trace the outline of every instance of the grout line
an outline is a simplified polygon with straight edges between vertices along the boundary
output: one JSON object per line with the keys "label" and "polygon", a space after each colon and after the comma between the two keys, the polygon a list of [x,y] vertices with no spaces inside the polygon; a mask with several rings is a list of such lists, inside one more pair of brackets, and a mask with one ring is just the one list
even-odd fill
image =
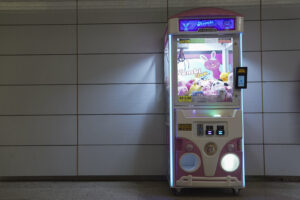
{"label": "grout line", "polygon": [[21,145],[17,144],[13,144],[11,145],[0,145],[0,147],[64,147],[66,146],[71,147],[75,147],[78,145],[74,144],[43,144],[45,145],[37,144],[39,145],[31,144],[25,144]]}
{"label": "grout line", "polygon": [[77,147],[77,150],[79,146],[117,146],[115,145],[122,146],[158,146],[167,145],[163,143],[157,144],[139,144],[141,143],[135,144],[124,144],[120,143],[122,144],[76,144],[72,145],[68,144],[62,144],[56,145],[58,144],[48,145],[49,144],[41,145],[27,145],[29,144],[21,145],[13,145],[15,144],[9,145],[0,145],[0,149],[2,147]]}
{"label": "grout line", "polygon": [[107,115],[116,116],[123,115],[127,116],[138,115],[164,115],[167,113],[114,113],[102,113],[95,114],[88,113],[84,114],[25,114],[7,115],[1,115],[0,113],[0,117],[26,117],[33,116],[31,117],[38,116],[78,116],[95,116],[100,115],[98,116]]}
{"label": "grout line", "polygon": [[58,23],[56,24],[54,23],[50,24],[52,23],[46,24],[40,24],[36,23],[38,24],[0,24],[0,27],[9,26],[9,27],[16,26],[21,26],[19,27],[24,26],[76,26],[76,23],[60,23],[62,24]]}
{"label": "grout line", "polygon": [[50,116],[48,117],[55,116],[76,116],[76,114],[0,114],[0,117],[36,117],[34,116],[39,117],[41,117],[46,116],[44,117]]}
{"label": "grout line", "polygon": [[[8,145],[0,145],[0,149],[2,147],[70,147],[89,146],[164,146],[168,144],[164,143],[151,144],[143,143],[138,143],[134,144],[132,143],[128,144],[120,143],[116,143],[114,144],[74,144],[50,144],[40,145],[42,144],[34,145],[23,144],[21,145],[16,144]],[[291,144],[283,143],[273,143],[269,144],[267,143],[263,145],[264,144],[258,143],[256,144],[254,143],[250,144],[245,144],[246,146],[257,145],[261,145],[266,146],[264,145],[273,146],[299,146],[300,144],[300,143]]]}
{"label": "grout line", "polygon": [[297,144],[297,146],[300,145],[300,143],[289,144],[285,143],[264,143],[266,144],[258,143],[252,143],[250,144],[244,144],[246,145],[250,145],[248,146],[253,145],[260,145],[264,146],[268,145],[272,146],[287,145],[291,146],[294,145],[296,146]]}
{"label": "grout line", "polygon": [[[37,84],[39,83],[33,84],[0,84],[0,87],[16,87],[14,86],[22,87],[41,86],[93,86],[112,85],[161,85],[165,84],[163,82],[151,83],[78,83],[78,77],[77,78],[77,84],[75,83],[71,84],[57,83],[53,84],[51,83],[47,83]],[[248,81],[248,83],[299,83],[300,81],[300,80],[292,80],[288,81]],[[78,76],[78,74],[76,75]],[[77,67],[78,69],[78,66]]]}
{"label": "grout line", "polygon": [[275,19],[261,19],[261,21],[285,21],[296,20],[294,21],[299,20],[300,20],[300,18],[287,18],[283,19],[277,18],[273,18]]}
{"label": "grout line", "polygon": [[167,13],[166,19],[168,24],[169,13],[169,9],[168,4],[169,6],[169,2],[170,1],[166,0],[166,15]]}
{"label": "grout line", "polygon": [[163,82],[161,83],[157,82],[159,83],[98,83],[94,84],[94,83],[78,84],[79,85],[161,85],[165,84]]}
{"label": "grout line", "polygon": [[78,102],[79,98],[79,85],[78,87],[79,79],[79,54],[78,56],[79,49],[79,45],[78,28],[78,0],[76,0],[76,86],[77,84],[76,89],[76,141],[77,145],[76,146],[76,174],[78,177],[79,173],[79,147],[78,149],[79,141],[79,114],[78,116],[79,104]]}
{"label": "grout line", "polygon": [[82,26],[97,25],[142,25],[157,24],[167,24],[167,21],[157,21],[155,22],[128,22],[120,23],[116,22],[115,23],[113,22],[107,23],[101,22],[103,23],[79,23],[78,25]]}
{"label": "grout line", "polygon": [[[156,115],[165,115],[168,113],[99,113],[95,114],[89,113],[81,114],[77,113],[79,114],[18,114],[10,115],[0,114],[0,117],[35,117],[39,116],[42,117],[61,116],[101,116],[136,116],[141,115],[139,116]],[[300,114],[300,112],[243,112],[246,114]]]}
{"label": "grout line", "polygon": [[17,54],[0,54],[0,56],[74,56],[81,55],[79,56],[90,55],[137,55],[150,55],[155,54],[155,55],[159,54],[163,54],[165,52],[161,51],[159,52],[116,52],[94,53],[60,53],[62,54],[56,53],[42,53],[38,54],[34,53],[30,54],[21,54],[23,53]]}
{"label": "grout line", "polygon": [[118,143],[114,144],[81,144],[78,146],[164,146],[168,145],[166,143],[154,144],[143,144],[139,143],[135,144],[127,144],[121,143]]}
{"label": "grout line", "polygon": [[[86,53],[44,53],[37,53],[25,54],[21,53],[7,54],[0,54],[0,58],[2,56],[75,56],[80,55],[78,56],[95,55],[141,55],[139,54],[146,55],[155,55],[159,54],[161,55],[165,52],[161,51],[157,51],[159,52],[104,52]],[[251,53],[270,52],[289,52],[293,51],[296,52],[300,51],[300,49],[278,49],[276,50],[245,50],[242,52],[247,53]]]}
{"label": "grout line", "polygon": [[[292,82],[290,83],[296,82],[294,83],[300,82],[300,80],[283,80],[277,81],[279,80],[276,80],[272,81],[248,81],[248,83],[273,83],[288,82]],[[261,56],[262,58],[262,55]],[[262,66],[262,63],[261,64]]]}
{"label": "grout line", "polygon": [[76,23],[54,24],[0,24],[0,27],[9,26],[9,27],[16,26],[21,26],[19,27],[26,26],[74,26],[81,25],[79,26],[90,25],[128,25],[133,24],[133,25],[156,24],[166,24],[167,22],[168,21],[164,21],[142,22],[127,22],[121,23],[117,22],[113,23],[115,22],[104,23],[106,22],[98,23],[78,23],[78,14],[76,11]]}
{"label": "grout line", "polygon": [[[0,24],[0,27],[8,26],[12,27],[13,26],[21,26],[19,27],[26,26],[75,26],[80,25],[78,26],[93,25],[136,25],[161,24],[167,24],[168,22],[168,13],[169,15],[168,9],[168,5],[167,8],[167,17],[166,21],[158,21],[140,22],[111,22],[107,23],[103,22],[95,23],[60,23],[38,24]],[[293,18],[289,19],[267,19],[262,21],[275,21],[296,20],[300,20],[300,18]],[[257,22],[260,20],[252,19],[246,19],[243,21],[248,22]]]}
{"label": "grout line", "polygon": [[11,87],[18,86],[25,86],[23,87],[30,86],[81,86],[92,85],[90,86],[96,85],[94,86],[101,85],[162,85],[165,83],[82,83],[78,84],[74,83],[75,84],[0,84],[0,87],[13,86]]}
{"label": "grout line", "polygon": [[300,51],[300,49],[276,49],[274,50],[263,50],[260,52],[284,52],[297,51],[295,52]]}
{"label": "grout line", "polygon": [[44,54],[40,53],[38,54],[0,54],[0,56],[64,56],[77,55],[73,53],[66,54],[68,53],[54,54]]}
{"label": "grout line", "polygon": [[262,111],[262,132],[263,156],[263,174],[266,175],[266,168],[265,151],[265,143],[264,126],[264,108],[263,91],[263,53],[262,48],[263,50],[262,43],[263,36],[262,33],[262,0],[260,0],[260,33],[260,52],[261,60],[260,58],[261,81],[261,93]]}

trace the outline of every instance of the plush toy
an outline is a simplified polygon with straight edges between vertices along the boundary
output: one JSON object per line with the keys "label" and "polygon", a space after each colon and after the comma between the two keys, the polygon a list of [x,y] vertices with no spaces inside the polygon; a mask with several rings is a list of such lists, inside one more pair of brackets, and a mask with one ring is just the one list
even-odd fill
{"label": "plush toy", "polygon": [[226,94],[225,99],[223,99],[227,102],[232,101],[232,95],[233,91],[231,86],[225,86]]}
{"label": "plush toy", "polygon": [[185,82],[183,81],[178,81],[178,87],[185,86]]}
{"label": "plush toy", "polygon": [[212,50],[211,57],[208,61],[208,58],[206,56],[202,55],[199,57],[201,58],[205,61],[204,65],[206,69],[207,69],[213,72],[213,76],[215,79],[219,79],[220,77],[220,73],[219,69],[220,67],[220,63],[216,58],[216,53],[217,52],[213,51]]}
{"label": "plush toy", "polygon": [[224,90],[223,89],[225,90],[225,87],[223,82],[218,80],[214,80],[212,84],[211,90],[212,89],[214,91]]}
{"label": "plush toy", "polygon": [[192,85],[193,84],[195,80],[191,80],[189,81],[185,84],[188,89],[189,90]]}
{"label": "plush toy", "polygon": [[220,79],[224,82],[227,82],[228,80],[228,73],[224,72],[223,71],[220,75]]}
{"label": "plush toy", "polygon": [[211,89],[212,81],[210,80],[201,80],[197,82],[199,83],[198,84],[202,87],[202,91],[207,91]]}
{"label": "plush toy", "polygon": [[203,96],[204,95],[203,91],[196,91],[192,92],[191,96]]}
{"label": "plush toy", "polygon": [[179,86],[178,89],[178,96],[185,96],[189,94],[189,91],[186,86]]}
{"label": "plush toy", "polygon": [[198,85],[195,81],[192,86],[191,84],[191,86],[189,90],[189,95],[191,96],[193,92],[197,92],[202,90],[200,89],[202,89],[200,85]]}

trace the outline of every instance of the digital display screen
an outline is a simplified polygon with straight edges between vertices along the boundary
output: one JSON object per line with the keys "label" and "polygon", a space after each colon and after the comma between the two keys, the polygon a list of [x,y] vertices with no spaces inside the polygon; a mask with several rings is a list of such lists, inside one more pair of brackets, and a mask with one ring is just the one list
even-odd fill
{"label": "digital display screen", "polygon": [[245,83],[245,76],[243,76],[239,75],[238,78],[238,87],[244,87]]}
{"label": "digital display screen", "polygon": [[217,133],[219,135],[224,135],[224,130],[218,130]]}
{"label": "digital display screen", "polygon": [[235,70],[235,87],[238,89],[243,89],[247,88],[247,67],[236,67]]}
{"label": "digital display screen", "polygon": [[184,32],[188,32],[201,31],[201,29],[214,29],[218,31],[235,30],[235,18],[225,18],[221,19],[180,19],[179,22],[179,31]]}

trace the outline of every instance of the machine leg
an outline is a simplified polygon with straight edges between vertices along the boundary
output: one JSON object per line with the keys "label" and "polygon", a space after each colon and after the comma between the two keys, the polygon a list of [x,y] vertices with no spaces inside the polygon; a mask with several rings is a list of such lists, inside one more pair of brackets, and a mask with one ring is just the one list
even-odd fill
{"label": "machine leg", "polygon": [[180,188],[171,188],[172,193],[176,196],[180,196],[182,191],[182,189]]}
{"label": "machine leg", "polygon": [[241,189],[235,188],[232,189],[234,195],[238,196],[240,192]]}

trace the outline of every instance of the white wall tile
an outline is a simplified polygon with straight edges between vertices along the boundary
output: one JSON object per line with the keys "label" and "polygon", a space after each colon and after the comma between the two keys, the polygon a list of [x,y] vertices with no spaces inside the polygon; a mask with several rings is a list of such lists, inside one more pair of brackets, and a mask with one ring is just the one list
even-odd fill
{"label": "white wall tile", "polygon": [[166,153],[167,147],[163,145],[113,145],[107,145],[103,146],[79,146],[79,175],[166,175],[167,170],[167,162]]}
{"label": "white wall tile", "polygon": [[53,25],[49,26],[45,25],[40,25],[38,26],[0,26],[0,54],[68,54],[76,52],[76,25]]}
{"label": "white wall tile", "polygon": [[179,13],[186,10],[195,8],[204,7],[215,7],[222,8],[234,11],[244,15],[246,20],[259,20],[259,7],[260,3],[259,0],[227,0],[216,0],[212,1],[200,0],[183,0],[185,1],[177,0],[170,0],[168,1],[168,5],[169,11],[168,9],[169,16]]}
{"label": "white wall tile", "polygon": [[55,85],[57,86],[0,86],[0,115],[7,115],[30,114],[76,114],[76,86],[61,86]]}
{"label": "white wall tile", "polygon": [[299,162],[300,146],[298,145],[265,145],[265,159],[266,171],[266,175],[273,176],[299,176],[300,174]]}
{"label": "white wall tile", "polygon": [[298,34],[300,30],[300,20],[274,20],[270,21],[262,21],[262,49],[265,50],[289,50],[300,49],[300,40],[296,39],[298,38]]}
{"label": "white wall tile", "polygon": [[79,53],[145,53],[162,52],[163,46],[163,37],[166,26],[166,24],[113,24],[105,25],[79,25]]}
{"label": "white wall tile", "polygon": [[258,21],[245,21],[244,24],[243,43],[243,51],[259,51],[260,49],[260,22]]}
{"label": "white wall tile", "polygon": [[275,51],[273,52],[263,52],[263,80],[266,81],[299,81],[300,79],[299,75],[300,73],[300,51]]}
{"label": "white wall tile", "polygon": [[263,142],[263,137],[262,118],[262,114],[256,113],[247,113],[245,114],[244,115],[244,124],[245,140],[245,144],[262,144]]}
{"label": "white wall tile", "polygon": [[76,120],[76,116],[0,116],[0,145],[75,145],[77,142]]}
{"label": "white wall tile", "polygon": [[166,136],[165,130],[164,115],[107,115],[97,116],[91,115],[93,116],[79,116],[79,144],[164,144]]}
{"label": "white wall tile", "polygon": [[164,86],[161,84],[125,84],[121,85],[83,85],[79,86],[79,114],[118,114],[147,113],[164,113]]}
{"label": "white wall tile", "polygon": [[76,84],[76,56],[66,55],[49,55],[45,56],[0,56],[0,84]]}
{"label": "white wall tile", "polygon": [[23,1],[18,1],[1,1],[0,4],[1,9],[0,12],[0,24],[72,24],[76,24],[76,0],[66,0],[62,1],[52,0],[27,1],[21,0]]}
{"label": "white wall tile", "polygon": [[300,112],[300,82],[274,82],[270,83],[265,83],[263,84],[264,112]]}
{"label": "white wall tile", "polygon": [[278,0],[262,0],[262,19],[291,19],[300,18],[300,14],[299,12],[300,8],[300,4],[299,0],[290,0],[286,1]]}
{"label": "white wall tile", "polygon": [[114,54],[110,55],[79,55],[79,83],[87,84],[104,83],[163,83],[163,56],[160,54]]}
{"label": "white wall tile", "polygon": [[264,116],[264,127],[265,143],[270,144],[300,144],[300,136],[299,132],[300,128],[300,113],[265,113]]}
{"label": "white wall tile", "polygon": [[37,146],[15,147],[0,147],[0,158],[1,162],[0,169],[0,176],[68,176],[72,176],[76,175],[76,147],[68,146],[69,147],[57,146]]}
{"label": "white wall tile", "polygon": [[248,83],[248,88],[243,90],[244,98],[244,112],[262,112],[262,97],[261,84],[259,83]]}
{"label": "white wall tile", "polygon": [[87,0],[79,0],[78,4],[79,8],[78,19],[79,17],[79,23],[131,23],[154,22],[167,22],[167,0],[151,0],[153,1],[145,0],[123,0],[122,2],[118,1],[109,1]]}
{"label": "white wall tile", "polygon": [[261,81],[261,59],[260,52],[244,52],[243,55],[243,65],[248,67],[248,81]]}
{"label": "white wall tile", "polygon": [[246,175],[254,175],[258,176],[260,175],[264,175],[264,166],[263,149],[263,145],[245,145],[245,171]]}

